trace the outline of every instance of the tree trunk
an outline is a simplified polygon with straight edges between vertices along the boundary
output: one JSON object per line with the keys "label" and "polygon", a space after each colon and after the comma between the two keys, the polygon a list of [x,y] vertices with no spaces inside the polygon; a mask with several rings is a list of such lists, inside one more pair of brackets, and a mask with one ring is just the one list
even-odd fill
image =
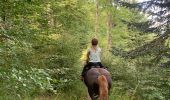
{"label": "tree trunk", "polygon": [[110,49],[112,44],[112,37],[111,33],[113,25],[112,17],[111,10],[110,10],[112,6],[112,0],[107,0],[107,34],[108,38],[107,36],[108,42],[107,48]]}
{"label": "tree trunk", "polygon": [[53,14],[53,10],[51,8],[51,4],[47,4],[47,9],[46,7],[47,14],[48,26],[51,28],[53,28],[55,24],[54,22],[55,22]]}
{"label": "tree trunk", "polygon": [[96,38],[99,31],[99,21],[98,23],[99,15],[99,0],[95,0],[96,8],[95,21],[95,36]]}

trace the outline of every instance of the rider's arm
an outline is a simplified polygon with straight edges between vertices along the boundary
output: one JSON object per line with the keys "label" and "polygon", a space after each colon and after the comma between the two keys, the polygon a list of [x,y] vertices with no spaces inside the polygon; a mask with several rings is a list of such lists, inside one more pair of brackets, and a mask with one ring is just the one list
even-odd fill
{"label": "rider's arm", "polygon": [[88,64],[89,60],[90,51],[88,50],[86,57],[87,55],[86,59],[87,57],[86,61]]}

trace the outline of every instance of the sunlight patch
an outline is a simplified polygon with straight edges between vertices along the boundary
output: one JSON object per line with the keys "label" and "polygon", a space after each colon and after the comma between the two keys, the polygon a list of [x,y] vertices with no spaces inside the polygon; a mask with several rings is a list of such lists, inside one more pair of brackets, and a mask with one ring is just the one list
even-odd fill
{"label": "sunlight patch", "polygon": [[56,40],[62,37],[61,36],[60,34],[50,34],[48,37],[51,39]]}

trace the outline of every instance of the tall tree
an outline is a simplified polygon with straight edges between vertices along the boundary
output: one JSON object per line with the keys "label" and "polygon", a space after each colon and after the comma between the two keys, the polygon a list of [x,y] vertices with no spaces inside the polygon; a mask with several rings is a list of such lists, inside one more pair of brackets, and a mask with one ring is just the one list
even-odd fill
{"label": "tall tree", "polygon": [[96,37],[99,31],[99,0],[95,0],[96,9],[95,12],[95,35]]}
{"label": "tall tree", "polygon": [[109,50],[112,44],[112,35],[111,34],[113,26],[112,13],[113,13],[112,10],[113,5],[112,4],[112,0],[106,0],[107,8],[107,31],[108,41],[107,39],[108,43],[108,48]]}
{"label": "tall tree", "polygon": [[[137,48],[134,50],[128,52],[128,55],[129,57],[134,56],[131,58],[134,58],[140,55],[146,55],[152,53],[154,52],[147,53],[153,49],[153,44],[155,45],[154,48],[157,53],[154,55],[156,56],[154,60],[157,62],[161,61],[161,59],[166,58],[165,56],[159,56],[162,55],[169,54],[169,45],[167,45],[165,44],[167,40],[168,40],[170,35],[169,36],[170,30],[170,17],[169,13],[170,9],[170,2],[167,0],[152,0],[139,3],[135,3],[123,2],[122,0],[118,0],[119,4],[122,6],[124,6],[131,9],[135,9],[134,8],[141,12],[146,13],[147,17],[148,17],[148,21],[142,22],[131,22],[123,20],[121,20],[129,26],[129,29],[136,29],[143,33],[143,34],[150,33],[155,33],[158,37],[158,38],[142,46]],[[159,44],[158,46],[157,43],[160,41],[165,41],[160,43]],[[115,47],[113,51],[116,50]],[[138,52],[139,50],[140,52],[140,53]],[[127,54],[125,53],[124,53],[125,55]],[[162,64],[165,65],[167,65],[166,64]],[[155,42],[156,44],[154,44]],[[147,49],[146,47],[147,45]],[[122,50],[121,52],[123,52]],[[159,61],[158,60],[159,57]]]}

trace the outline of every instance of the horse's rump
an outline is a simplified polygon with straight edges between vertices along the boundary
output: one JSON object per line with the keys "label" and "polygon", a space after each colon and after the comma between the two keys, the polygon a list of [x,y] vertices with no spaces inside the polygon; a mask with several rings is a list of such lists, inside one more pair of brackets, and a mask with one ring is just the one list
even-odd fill
{"label": "horse's rump", "polygon": [[[111,87],[111,82],[112,82],[110,74],[106,69],[100,68],[92,68],[86,73],[85,78],[85,80],[84,80],[88,89],[89,92],[93,92],[94,94],[99,95],[101,91],[100,92],[99,86],[102,87],[106,87],[108,88],[104,91],[107,91],[104,93],[108,93],[108,91]],[[103,88],[102,90],[104,90]]]}
{"label": "horse's rump", "polygon": [[85,78],[85,83],[86,81],[87,85],[91,85],[95,83],[99,84],[98,83],[97,79],[100,75],[104,75],[106,78],[109,84],[111,84],[112,80],[111,79],[110,73],[105,69],[101,68],[92,68],[86,73]]}

